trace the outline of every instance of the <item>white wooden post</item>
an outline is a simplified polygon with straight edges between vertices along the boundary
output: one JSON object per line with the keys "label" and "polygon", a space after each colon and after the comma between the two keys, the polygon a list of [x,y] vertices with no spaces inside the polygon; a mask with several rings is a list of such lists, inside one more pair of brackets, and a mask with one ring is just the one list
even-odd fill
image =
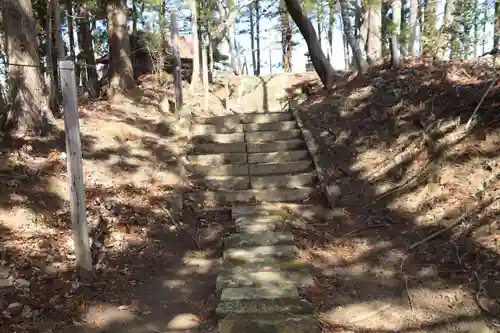
{"label": "white wooden post", "polygon": [[84,191],[82,159],[81,142],[79,124],[77,98],[76,87],[75,66],[73,61],[59,61],[59,68],[63,98],[63,105],[67,160],[67,170],[69,185],[69,192],[73,235],[76,258],[76,267],[82,279],[89,282],[92,278],[92,263],[88,230],[86,218],[86,209],[84,197]]}

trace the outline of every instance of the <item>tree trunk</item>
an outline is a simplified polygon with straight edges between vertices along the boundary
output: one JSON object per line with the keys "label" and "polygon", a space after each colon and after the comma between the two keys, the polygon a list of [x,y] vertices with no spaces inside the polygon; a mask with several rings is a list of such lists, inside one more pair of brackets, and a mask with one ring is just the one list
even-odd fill
{"label": "tree trunk", "polygon": [[333,61],[333,39],[334,29],[333,29],[335,22],[335,3],[333,0],[329,0],[329,9],[328,40],[328,59],[330,62]]}
{"label": "tree trunk", "polygon": [[424,9],[424,17],[425,21],[423,27],[423,38],[424,36],[423,50],[422,54],[427,57],[430,56],[434,57],[436,51],[436,40],[437,36],[436,25],[436,1],[426,1]]}
{"label": "tree trunk", "polygon": [[108,0],[107,8],[108,16],[109,56],[109,70],[108,74],[109,80],[109,84],[108,97],[112,97],[119,96],[135,88],[135,84],[130,56],[130,44],[127,26],[127,8],[124,0]]}
{"label": "tree trunk", "polygon": [[253,11],[254,5],[253,3],[249,5],[249,18],[250,28],[251,48],[251,52],[252,62],[253,74],[256,75],[256,64],[255,43],[255,33],[254,35],[255,29]]}
{"label": "tree trunk", "polygon": [[280,5],[281,33],[282,55],[283,68],[285,72],[292,72],[292,28],[290,24],[289,18],[289,14],[287,12],[286,6],[283,0],[282,0]]}
{"label": "tree trunk", "polygon": [[214,55],[213,40],[209,31],[207,32],[208,36],[208,79],[210,83],[213,83],[214,69]]}
{"label": "tree trunk", "polygon": [[[162,0],[161,3],[160,16],[159,20],[160,28],[161,34],[160,32],[161,39],[160,44],[160,48],[158,51],[158,71],[160,74],[164,71],[165,67],[165,52],[167,48],[168,43],[167,38],[168,38],[166,33],[167,31],[166,8],[166,4],[167,6],[166,0]],[[159,78],[161,79],[161,74]],[[192,36],[195,37],[197,38],[197,36]]]}
{"label": "tree trunk", "polygon": [[417,37],[418,28],[419,24],[418,25],[419,7],[419,0],[410,0],[410,21],[409,23],[410,27],[410,31],[409,42],[408,40],[410,54],[415,57],[417,57],[418,56]]}
{"label": "tree trunk", "polygon": [[322,6],[321,1],[317,1],[316,4],[316,11],[317,9],[316,17],[317,25],[318,39],[321,46],[322,36],[322,32],[321,25],[323,13],[322,12]]}
{"label": "tree trunk", "polygon": [[193,53],[193,66],[191,79],[190,90],[195,92],[200,86],[201,81],[200,76],[201,75],[200,68],[200,49],[198,35],[199,35],[198,30],[198,22],[197,7],[196,0],[189,0],[189,5],[191,13],[191,25],[193,40],[192,39]]}
{"label": "tree trunk", "polygon": [[368,69],[368,64],[365,59],[363,51],[360,47],[356,40],[354,32],[354,27],[352,27],[350,17],[356,14],[355,0],[339,0],[341,8],[341,15],[343,23],[344,31],[347,41],[353,53],[353,57],[355,60],[357,68],[360,73],[365,73]]}
{"label": "tree trunk", "polygon": [[367,59],[369,63],[374,63],[378,61],[382,56],[382,41],[381,37],[382,25],[382,5],[380,0],[370,1],[365,10],[365,21],[363,25],[366,25],[366,36],[365,45],[366,49]]}
{"label": "tree trunk", "polygon": [[401,64],[401,57],[399,45],[400,32],[401,22],[401,0],[393,0],[392,5],[392,10],[393,30],[391,36],[391,43],[392,65],[395,67],[399,67]]}
{"label": "tree trunk", "polygon": [[308,18],[303,11],[298,1],[299,0],[285,0],[288,11],[304,38],[307,44],[309,53],[314,67],[324,86],[329,90],[333,85],[334,76],[333,78],[334,71],[322,50],[313,26]]}
{"label": "tree trunk", "polygon": [[75,53],[75,48],[74,29],[73,8],[73,1],[71,0],[67,0],[66,4],[67,8],[68,16],[67,14],[68,22],[68,26],[69,44],[70,54],[71,60],[75,61],[76,60]]}
{"label": "tree trunk", "polygon": [[342,22],[342,27],[343,31],[342,35],[343,45],[344,65],[345,71],[347,71],[351,68],[350,64],[349,51],[349,47],[347,39],[347,34],[346,36],[345,30]]}
{"label": "tree trunk", "polygon": [[60,60],[65,60],[66,54],[64,44],[62,39],[61,30],[61,8],[59,2],[59,0],[52,0],[53,2],[54,17],[55,33],[55,41],[57,52],[57,59]]}
{"label": "tree trunk", "polygon": [[261,60],[260,39],[260,10],[259,6],[260,6],[259,0],[255,0],[256,20],[255,24],[256,28],[256,62],[257,66],[255,70],[255,75],[260,76]]}
{"label": "tree trunk", "polygon": [[54,119],[51,111],[45,107],[44,88],[43,80],[39,68],[39,61],[38,46],[36,34],[36,23],[32,6],[31,0],[2,0],[2,9],[3,24],[6,41],[6,52],[9,63],[8,70],[8,80],[12,106],[11,111],[4,124],[4,129],[16,132],[20,134],[28,134],[32,133],[40,135],[46,134],[49,123]]}
{"label": "tree trunk", "polygon": [[495,21],[493,42],[494,44],[494,48],[498,48],[500,39],[500,0],[495,0],[495,5],[494,9],[495,13]]}
{"label": "tree trunk", "polygon": [[59,113],[59,100],[57,94],[57,88],[56,71],[54,67],[53,54],[53,24],[52,26],[53,11],[52,0],[47,0],[46,5],[46,27],[47,35],[46,46],[47,68],[47,73],[49,78],[48,83],[49,97],[49,106],[50,110],[54,113]]}
{"label": "tree trunk", "polygon": [[450,41],[452,37],[450,33],[449,34],[449,29],[451,29],[453,23],[454,15],[454,0],[446,0],[444,12],[444,21],[439,33],[438,50],[438,58],[444,58],[445,52],[449,45],[446,41]]}
{"label": "tree trunk", "polygon": [[79,35],[81,39],[79,42],[81,50],[85,62],[86,68],[81,69],[82,72],[86,72],[86,79],[83,83],[87,91],[91,97],[95,98],[100,95],[100,87],[96,68],[96,64],[93,47],[93,37],[91,32],[90,19],[90,15],[87,7],[84,5],[80,7],[78,25]]}

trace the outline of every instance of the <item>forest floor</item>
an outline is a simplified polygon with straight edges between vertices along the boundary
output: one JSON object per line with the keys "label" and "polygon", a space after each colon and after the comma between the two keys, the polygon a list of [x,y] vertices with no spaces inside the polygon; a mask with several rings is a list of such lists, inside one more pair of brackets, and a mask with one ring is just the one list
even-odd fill
{"label": "forest floor", "polygon": [[[340,187],[342,195],[332,212],[306,217],[307,227],[295,231],[301,240],[302,256],[314,264],[317,285],[304,292],[320,314],[325,332],[337,333],[358,332],[500,332],[500,121],[500,85],[495,83],[478,110],[476,125],[467,131],[464,126],[493,80],[498,79],[497,72],[485,61],[480,63],[476,61],[436,64],[420,61],[414,61],[397,70],[384,66],[374,68],[365,77],[341,76],[333,93],[317,89],[301,107],[306,127],[312,131],[320,146],[321,164],[326,171],[326,178]],[[417,243],[436,232],[441,233],[427,242]]]}
{"label": "forest floor", "polygon": [[[317,208],[318,212],[294,212],[308,222],[295,231],[302,254],[315,266],[316,285],[303,293],[317,309],[325,332],[500,332],[500,261],[500,236],[498,232],[500,169],[500,118],[496,109],[500,104],[500,86],[495,86],[479,108],[480,122],[468,133],[462,128],[497,72],[484,64],[468,63],[433,65],[423,62],[413,62],[400,69],[375,68],[365,77],[341,76],[333,93],[311,88],[317,83],[310,75],[296,76],[297,84],[311,93],[301,110],[321,146],[321,164],[327,171],[327,180],[336,182],[343,192],[335,210]],[[95,281],[90,287],[75,280],[63,134],[44,139],[28,138],[0,141],[0,332],[142,332],[212,332],[213,328],[214,287],[220,255],[217,238],[229,220],[227,212],[199,214],[179,211],[179,194],[187,185],[178,169],[177,159],[190,145],[176,127],[176,119],[158,110],[162,92],[148,78],[141,83],[142,99],[111,104],[106,101],[82,103],[79,110],[82,135],[87,209],[93,244],[93,260],[96,267]],[[412,250],[408,247],[452,223],[461,215],[460,224]],[[223,113],[221,86],[216,88],[209,104],[221,106],[212,113]],[[185,99],[199,105],[203,97],[187,93]]]}

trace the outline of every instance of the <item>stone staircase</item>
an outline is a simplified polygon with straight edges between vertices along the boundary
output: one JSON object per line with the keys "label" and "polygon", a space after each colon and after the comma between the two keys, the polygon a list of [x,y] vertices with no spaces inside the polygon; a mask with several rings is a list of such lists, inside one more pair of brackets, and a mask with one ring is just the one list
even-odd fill
{"label": "stone staircase", "polygon": [[313,309],[299,296],[299,288],[313,283],[307,264],[298,258],[290,221],[283,212],[264,202],[301,202],[315,195],[318,180],[313,163],[292,112],[236,115],[197,119],[192,127],[194,146],[187,158],[190,163],[186,167],[192,182],[200,190],[186,195],[186,199],[197,208],[230,206],[234,233],[225,237],[222,267],[216,282],[220,298],[216,311],[219,318],[219,333],[314,333],[320,330],[313,314]]}

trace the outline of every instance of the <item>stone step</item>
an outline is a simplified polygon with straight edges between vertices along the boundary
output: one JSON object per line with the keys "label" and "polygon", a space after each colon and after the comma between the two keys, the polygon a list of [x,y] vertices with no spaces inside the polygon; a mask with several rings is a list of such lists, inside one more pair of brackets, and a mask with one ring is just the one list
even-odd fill
{"label": "stone step", "polygon": [[258,234],[266,232],[272,232],[277,231],[286,230],[288,226],[283,216],[277,215],[248,215],[246,216],[242,216],[234,219],[234,223],[236,231],[240,233],[254,234]]}
{"label": "stone step", "polygon": [[297,130],[277,131],[264,131],[248,133],[243,134],[246,142],[262,142],[273,141],[288,140],[292,139],[301,138],[302,134],[300,130],[296,129]]}
{"label": "stone step", "polygon": [[241,122],[246,124],[251,123],[274,123],[278,122],[295,120],[293,114],[290,112],[270,112],[268,113],[255,113],[241,114]]}
{"label": "stone step", "polygon": [[299,252],[297,247],[292,245],[268,245],[266,246],[260,246],[240,248],[229,248],[224,251],[223,255],[223,259],[225,262],[237,264],[239,265],[247,263],[260,263],[273,262],[283,260],[287,261],[296,258]]}
{"label": "stone step", "polygon": [[252,113],[233,115],[229,115],[210,117],[195,117],[192,119],[194,124],[212,125],[223,126],[230,126],[239,124],[244,123],[270,123],[286,121],[294,120],[293,114],[290,112],[270,112],[266,113]]}
{"label": "stone step", "polygon": [[283,174],[289,174],[300,173],[309,171],[314,170],[314,165],[312,160],[303,160],[299,161],[296,161],[284,163],[274,163],[252,164],[249,165],[249,174],[252,176],[261,176]]}
{"label": "stone step", "polygon": [[296,121],[281,121],[283,122],[261,123],[257,123],[243,124],[243,129],[245,132],[268,131],[284,131],[296,129],[298,128]]}
{"label": "stone step", "polygon": [[240,164],[229,164],[219,165],[216,167],[209,165],[205,165],[189,164],[185,166],[185,171],[194,176],[243,176],[249,174],[249,164],[238,163]]}
{"label": "stone step", "polygon": [[244,126],[239,123],[232,123],[234,124],[228,123],[230,124],[222,124],[210,125],[196,124],[192,125],[191,130],[192,135],[198,136],[199,135],[218,134],[239,133],[244,131]]}
{"label": "stone step", "polygon": [[292,175],[267,176],[251,177],[251,188],[255,189],[278,188],[293,188],[298,187],[311,186],[316,184],[318,180],[316,172],[312,172],[308,173],[304,173]]}
{"label": "stone step", "polygon": [[310,286],[314,284],[314,280],[307,268],[293,269],[272,269],[266,270],[262,268],[249,268],[246,266],[225,266],[223,265],[220,270],[219,274],[216,281],[216,289],[221,290],[228,287],[240,287],[244,286],[248,287],[252,286],[257,287],[266,287],[286,285],[290,285],[304,287]]}
{"label": "stone step", "polygon": [[187,160],[193,164],[208,165],[214,166],[224,164],[243,163],[247,163],[247,153],[227,153],[225,154],[219,154],[197,155],[187,155]]}
{"label": "stone step", "polygon": [[253,216],[268,216],[270,215],[281,216],[285,213],[278,209],[273,205],[267,205],[263,204],[258,206],[244,205],[236,205],[231,208],[232,219],[235,220],[240,217]]}
{"label": "stone step", "polygon": [[284,314],[259,315],[237,314],[230,314],[219,320],[218,327],[218,333],[261,333],[265,332],[280,333],[320,333],[321,331],[319,324],[313,315],[294,315],[292,316]]}
{"label": "stone step", "polygon": [[196,144],[189,150],[188,154],[192,155],[195,154],[215,154],[238,153],[246,153],[247,149],[245,142],[240,142],[236,143],[200,143]]}
{"label": "stone step", "polygon": [[291,150],[297,150],[306,148],[305,141],[301,139],[294,139],[290,140],[279,141],[259,143],[260,142],[247,143],[246,148],[248,153],[260,153],[275,152]]}
{"label": "stone step", "polygon": [[200,187],[206,190],[214,191],[219,190],[242,190],[250,188],[250,178],[247,176],[212,176],[208,177],[190,180],[193,185],[197,187]]}
{"label": "stone step", "polygon": [[270,231],[256,234],[248,233],[239,233],[233,234],[229,236],[225,239],[225,244],[227,248],[239,248],[257,246],[280,245],[290,245],[294,244],[294,237],[292,233],[288,232],[276,232]]}
{"label": "stone step", "polygon": [[207,143],[240,143],[245,141],[245,134],[243,133],[232,133],[228,134],[214,134],[196,135],[192,137],[194,144]]}
{"label": "stone step", "polygon": [[185,198],[199,205],[215,204],[217,205],[233,203],[246,203],[258,201],[277,202],[295,202],[305,200],[312,196],[316,191],[316,189],[311,187],[301,187],[299,188],[260,189],[254,189],[235,191],[211,191],[190,193],[186,193]]}
{"label": "stone step", "polygon": [[194,117],[192,120],[194,124],[207,125],[215,125],[221,127],[229,127],[242,124],[241,123],[241,117],[238,115],[223,115],[225,116],[205,117]]}
{"label": "stone step", "polygon": [[233,314],[306,314],[312,313],[312,308],[308,303],[301,299],[296,287],[292,285],[283,285],[278,287],[272,288],[246,287],[232,288],[226,288],[222,290],[220,301],[216,309],[216,314],[222,316]]}
{"label": "stone step", "polygon": [[309,151],[305,150],[297,150],[293,151],[270,152],[266,153],[252,153],[248,154],[248,163],[274,163],[294,161],[305,159],[310,159]]}

